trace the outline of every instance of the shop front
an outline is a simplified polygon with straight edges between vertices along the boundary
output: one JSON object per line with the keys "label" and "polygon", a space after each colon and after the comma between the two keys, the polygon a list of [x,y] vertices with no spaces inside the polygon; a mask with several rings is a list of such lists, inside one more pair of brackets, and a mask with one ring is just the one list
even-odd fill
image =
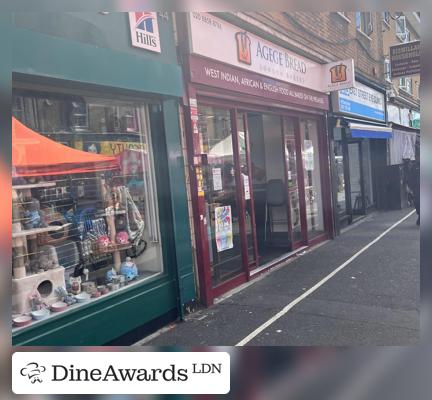
{"label": "shop front", "polygon": [[365,215],[372,209],[376,208],[379,188],[379,171],[385,167],[387,162],[387,139],[392,137],[391,128],[386,126],[386,118],[385,97],[384,93],[356,80],[354,88],[339,91],[331,93],[332,101],[332,113],[329,119],[329,130],[331,138],[332,162],[333,202],[336,232],[360,217]]}
{"label": "shop front", "polygon": [[386,182],[382,196],[381,207],[387,209],[401,209],[414,204],[410,190],[407,190],[407,177],[410,166],[420,161],[420,113],[406,107],[389,104],[387,106],[389,124],[392,129],[392,137],[388,142],[388,164],[385,172],[387,176]]}
{"label": "shop front", "polygon": [[[188,105],[186,109],[188,128],[187,143],[190,164],[195,172],[191,180],[201,302],[209,305],[218,296],[309,246],[329,238],[332,234],[332,215],[326,125],[325,120],[328,107],[328,96],[309,87],[318,87],[316,70],[317,64],[210,14],[192,12],[187,19],[190,47],[185,50]],[[224,38],[225,47],[223,51],[216,44],[216,37]]]}
{"label": "shop front", "polygon": [[[188,216],[179,121],[179,101],[183,92],[181,69],[177,63],[172,25],[155,13],[92,13],[75,15],[32,13],[16,16],[13,34],[13,155],[12,190],[13,195],[12,334],[14,345],[99,345],[129,341],[151,323],[156,325],[179,317],[185,303],[194,300],[195,294]],[[151,24],[159,42],[157,48],[150,51],[134,43],[144,24]],[[61,30],[46,21],[55,17],[62,22]]]}

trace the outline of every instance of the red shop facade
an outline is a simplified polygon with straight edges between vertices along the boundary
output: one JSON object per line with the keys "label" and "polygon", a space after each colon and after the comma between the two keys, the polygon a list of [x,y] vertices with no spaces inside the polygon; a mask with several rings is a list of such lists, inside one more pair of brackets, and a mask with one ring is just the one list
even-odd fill
{"label": "red shop facade", "polygon": [[215,298],[271,268],[306,248],[333,237],[333,224],[326,116],[329,105],[328,96],[309,87],[316,84],[315,63],[286,50],[219,18],[207,13],[189,13],[185,19],[179,22],[180,46],[183,56],[187,92],[185,102],[186,143],[188,152],[200,299],[206,305],[212,304]]}

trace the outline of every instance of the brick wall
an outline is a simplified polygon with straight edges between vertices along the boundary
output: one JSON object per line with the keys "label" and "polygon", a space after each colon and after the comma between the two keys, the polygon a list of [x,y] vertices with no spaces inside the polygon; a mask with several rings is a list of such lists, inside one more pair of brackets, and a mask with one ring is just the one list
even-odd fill
{"label": "brick wall", "polygon": [[293,12],[289,13],[279,12],[248,12],[248,16],[287,36],[308,49],[321,55],[323,60],[328,59],[332,60],[354,58],[356,70],[377,84],[384,85],[383,46],[383,41],[381,27],[381,13],[372,13],[373,31],[369,37],[357,31],[354,12],[347,12],[345,18],[335,12]]}

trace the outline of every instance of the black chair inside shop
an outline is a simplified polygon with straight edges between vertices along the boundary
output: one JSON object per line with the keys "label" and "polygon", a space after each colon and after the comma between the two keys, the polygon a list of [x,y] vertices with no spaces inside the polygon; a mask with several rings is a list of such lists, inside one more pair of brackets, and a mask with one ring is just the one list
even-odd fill
{"label": "black chair inside shop", "polygon": [[270,224],[270,232],[272,233],[274,228],[274,224],[281,222],[286,222],[286,220],[275,220],[273,217],[273,209],[276,207],[281,207],[285,205],[287,200],[286,189],[284,183],[282,179],[272,179],[267,182],[266,191],[265,223],[264,239],[266,242],[267,236],[267,228]]}

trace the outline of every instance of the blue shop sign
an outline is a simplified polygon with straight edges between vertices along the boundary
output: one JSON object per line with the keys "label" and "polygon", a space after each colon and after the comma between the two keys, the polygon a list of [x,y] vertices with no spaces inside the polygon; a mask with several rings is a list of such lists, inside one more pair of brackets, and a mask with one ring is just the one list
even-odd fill
{"label": "blue shop sign", "polygon": [[354,88],[346,89],[335,92],[332,93],[332,104],[334,112],[378,121],[385,122],[385,107],[384,94],[356,81]]}

